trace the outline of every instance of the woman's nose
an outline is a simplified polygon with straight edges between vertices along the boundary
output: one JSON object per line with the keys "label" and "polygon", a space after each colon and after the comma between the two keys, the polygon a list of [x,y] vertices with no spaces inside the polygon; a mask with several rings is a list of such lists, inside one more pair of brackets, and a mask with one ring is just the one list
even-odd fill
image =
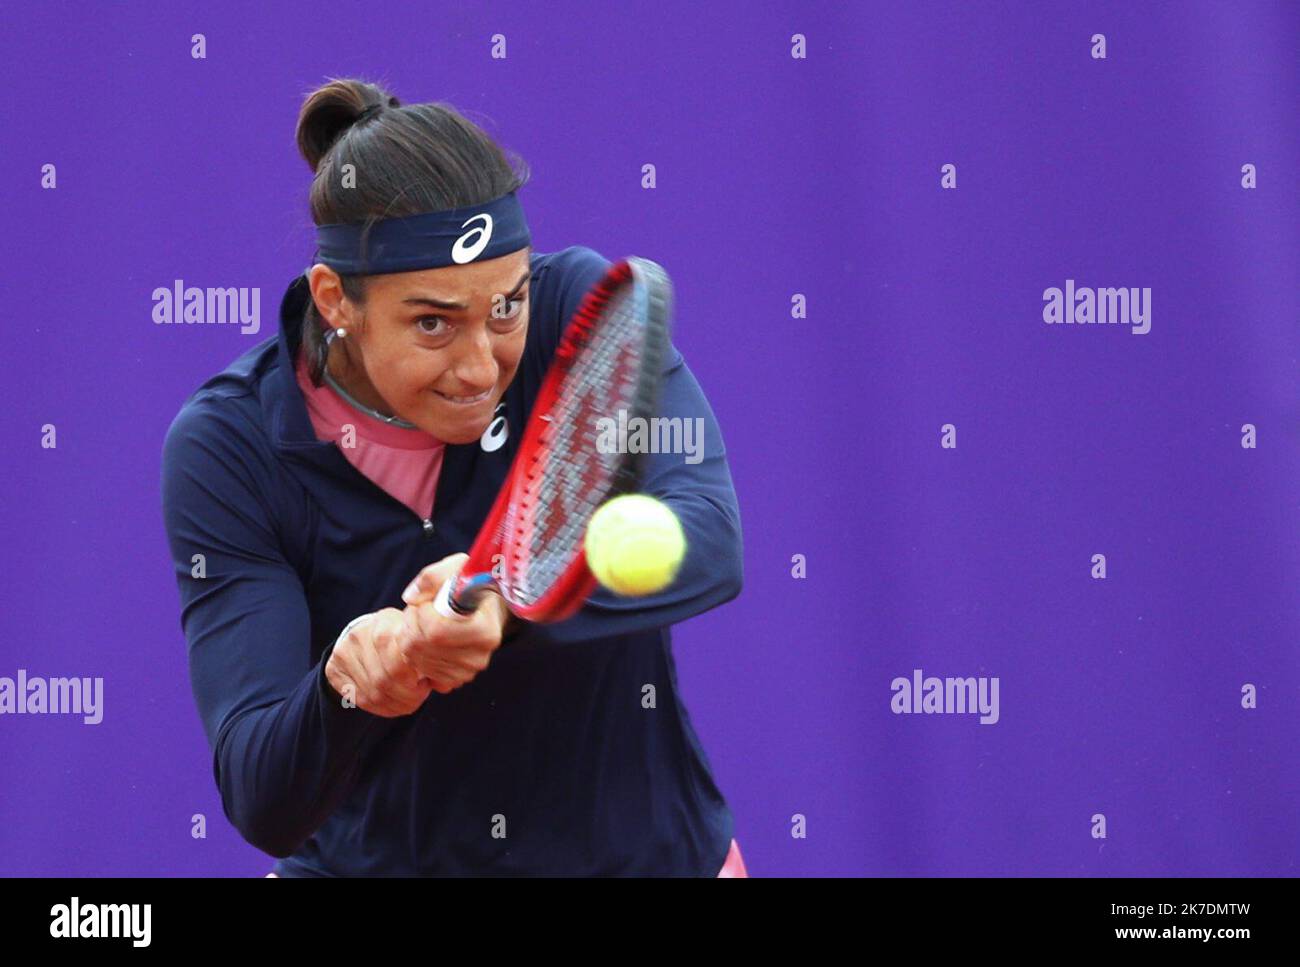
{"label": "woman's nose", "polygon": [[494,355],[492,341],[485,328],[470,337],[465,350],[456,361],[455,372],[458,380],[479,392],[496,383],[498,368]]}

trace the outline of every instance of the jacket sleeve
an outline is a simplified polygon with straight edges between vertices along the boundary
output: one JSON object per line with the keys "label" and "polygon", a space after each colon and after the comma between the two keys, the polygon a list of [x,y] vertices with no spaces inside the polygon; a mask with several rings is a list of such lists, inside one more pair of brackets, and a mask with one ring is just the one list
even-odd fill
{"label": "jacket sleeve", "polygon": [[[679,351],[671,345],[667,353],[658,415],[692,422],[693,453],[647,453],[641,491],[665,502],[679,517],[687,542],[686,554],[676,580],[661,593],[639,597],[621,597],[600,586],[573,617],[551,624],[520,623],[507,637],[507,641],[526,638],[531,642],[572,643],[665,627],[704,612],[738,597],[743,585],[743,548],[740,515],[719,426],[710,405]],[[583,249],[584,258],[572,276],[576,283],[566,287],[561,318],[567,318],[578,298],[609,263],[590,250]],[[695,426],[701,429],[699,441],[694,440]]]}
{"label": "jacket sleeve", "polygon": [[393,722],[355,707],[345,708],[323,673],[332,646],[313,664],[309,612],[301,579],[281,551],[273,512],[275,480],[253,434],[233,415],[192,401],[173,422],[163,447],[162,498],[164,521],[179,588],[192,689],[214,758],[214,772],[225,814],[248,842],[275,857],[289,856],[327,819],[353,786],[367,749]]}

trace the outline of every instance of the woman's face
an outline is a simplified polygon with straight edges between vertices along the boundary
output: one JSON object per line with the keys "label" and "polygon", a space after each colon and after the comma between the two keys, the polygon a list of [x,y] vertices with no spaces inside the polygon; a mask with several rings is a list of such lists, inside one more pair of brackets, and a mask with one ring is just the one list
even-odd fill
{"label": "woman's face", "polygon": [[351,303],[343,295],[337,275],[325,265],[314,265],[308,278],[319,311],[330,326],[347,328],[346,337],[333,340],[330,356],[344,355],[346,365],[331,365],[331,372],[355,398],[367,406],[398,416],[446,443],[461,444],[476,441],[490,424],[495,409],[515,375],[525,344],[529,318],[529,247],[498,258],[470,264],[368,277],[365,307]]}

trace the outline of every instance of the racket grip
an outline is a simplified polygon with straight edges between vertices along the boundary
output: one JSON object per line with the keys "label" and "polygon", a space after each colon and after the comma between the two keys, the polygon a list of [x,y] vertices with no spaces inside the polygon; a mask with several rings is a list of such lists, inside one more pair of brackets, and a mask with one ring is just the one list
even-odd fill
{"label": "racket grip", "polygon": [[452,594],[460,582],[460,576],[458,575],[444,582],[433,603],[436,611],[445,618],[466,617],[474,613],[484,592],[490,587],[492,580],[490,575],[480,575],[467,580],[457,596]]}
{"label": "racket grip", "polygon": [[441,587],[433,603],[437,613],[444,617],[451,618],[459,615],[459,612],[452,609],[450,595],[451,590],[457,581],[457,577],[453,577],[446,580]]}

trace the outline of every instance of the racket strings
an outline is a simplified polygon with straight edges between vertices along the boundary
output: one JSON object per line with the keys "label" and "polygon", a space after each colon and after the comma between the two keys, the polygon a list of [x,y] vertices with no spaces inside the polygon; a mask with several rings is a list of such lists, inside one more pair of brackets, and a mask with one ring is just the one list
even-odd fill
{"label": "racket strings", "polygon": [[[585,333],[585,340],[578,346],[562,389],[549,411],[550,421],[521,485],[508,535],[505,579],[511,598],[529,605],[554,584],[579,552],[590,516],[609,494],[613,480],[625,457],[627,419],[620,420],[620,410],[631,419],[636,403],[644,339],[645,287],[634,283],[619,287],[606,304],[601,317]],[[613,447],[601,447],[602,419],[610,419],[619,431]]]}

